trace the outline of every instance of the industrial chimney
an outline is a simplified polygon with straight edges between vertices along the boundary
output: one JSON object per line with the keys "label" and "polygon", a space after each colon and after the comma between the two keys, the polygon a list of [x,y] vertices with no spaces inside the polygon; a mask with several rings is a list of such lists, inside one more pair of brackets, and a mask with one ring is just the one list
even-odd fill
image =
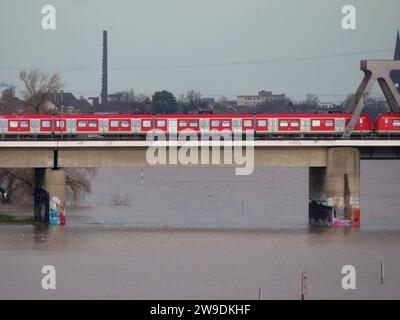
{"label": "industrial chimney", "polygon": [[107,72],[108,74],[107,55],[107,32],[105,29],[103,32],[103,50],[102,71],[102,82],[101,99],[101,103],[103,104],[107,103],[108,91],[108,77]]}

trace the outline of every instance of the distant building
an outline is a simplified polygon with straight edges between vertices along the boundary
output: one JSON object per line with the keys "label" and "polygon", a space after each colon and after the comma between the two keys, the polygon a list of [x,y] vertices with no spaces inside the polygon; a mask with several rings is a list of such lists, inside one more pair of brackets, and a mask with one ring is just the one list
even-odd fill
{"label": "distant building", "polygon": [[257,96],[251,95],[245,95],[237,96],[237,106],[256,106],[264,103],[275,102],[281,102],[285,101],[285,94],[274,94],[273,95],[271,91],[267,91],[263,90],[259,92]]}
{"label": "distant building", "polygon": [[336,104],[328,102],[320,102],[319,105],[320,108],[322,109],[331,110],[329,109],[334,109],[338,106]]}
{"label": "distant building", "polygon": [[18,114],[23,112],[25,105],[25,101],[21,100],[17,97],[15,95],[15,87],[11,85],[11,86],[4,86],[0,83],[0,88],[4,88],[6,87],[6,89],[2,90],[2,89],[0,97],[0,109],[2,113],[11,114]]}
{"label": "distant building", "polygon": [[11,84],[13,83],[8,83],[8,84],[4,82],[1,82],[0,85],[0,92],[3,92],[5,90],[10,89],[13,97],[15,96],[15,85]]}
{"label": "distant building", "polygon": [[[50,110],[54,110],[58,109],[58,112],[69,113],[91,113],[92,107],[88,101],[82,97],[78,99],[70,92],[62,92],[60,91],[51,95],[47,107]],[[60,109],[62,105],[62,110]]]}
{"label": "distant building", "polygon": [[107,103],[117,103],[121,102],[123,97],[122,98],[122,93],[116,93],[114,94],[108,94],[107,97]]}
{"label": "distant building", "polygon": [[50,100],[53,104],[57,105],[72,106],[76,106],[78,103],[78,99],[71,93],[69,92],[65,92],[59,91],[50,96]]}

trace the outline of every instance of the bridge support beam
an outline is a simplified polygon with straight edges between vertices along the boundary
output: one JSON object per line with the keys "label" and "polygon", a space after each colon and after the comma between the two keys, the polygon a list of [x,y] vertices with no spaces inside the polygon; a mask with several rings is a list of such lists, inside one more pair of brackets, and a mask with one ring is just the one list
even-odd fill
{"label": "bridge support beam", "polygon": [[358,149],[347,147],[334,147],[327,150],[327,167],[309,168],[309,222],[313,225],[347,226],[360,227],[360,207],[359,203],[360,195],[360,153]]}
{"label": "bridge support beam", "polygon": [[35,168],[35,185],[34,218],[35,221],[53,224],[58,224],[65,225],[65,220],[66,199],[65,190],[65,173],[64,169],[51,169]]}

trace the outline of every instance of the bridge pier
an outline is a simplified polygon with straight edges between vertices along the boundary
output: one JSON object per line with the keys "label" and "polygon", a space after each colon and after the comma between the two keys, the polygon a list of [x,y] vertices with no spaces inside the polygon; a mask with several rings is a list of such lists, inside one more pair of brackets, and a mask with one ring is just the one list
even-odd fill
{"label": "bridge pier", "polygon": [[336,147],[327,149],[327,163],[326,167],[309,167],[309,221],[311,225],[347,226],[360,227],[360,207],[359,203],[360,195],[360,153],[358,149],[349,147]]}
{"label": "bridge pier", "polygon": [[65,197],[65,173],[64,169],[51,169],[35,168],[35,184],[34,215],[34,221],[55,224],[59,224],[64,225],[65,223],[66,195]]}

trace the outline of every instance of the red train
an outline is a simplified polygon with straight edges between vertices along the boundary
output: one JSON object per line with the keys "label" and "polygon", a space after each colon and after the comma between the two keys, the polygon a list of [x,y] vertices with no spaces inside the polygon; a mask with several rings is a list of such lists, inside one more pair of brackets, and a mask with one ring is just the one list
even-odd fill
{"label": "red train", "polygon": [[[1,115],[0,120],[0,132],[2,137],[13,136],[61,136],[76,137],[92,135],[105,136],[111,135],[128,136],[142,136],[153,130],[168,134],[177,133],[187,130],[202,133],[221,131],[236,133],[243,133],[249,130],[260,136],[278,136],[301,135],[307,136],[318,135],[341,135],[351,118],[350,114],[259,114],[255,115],[247,114],[205,114],[187,115],[179,114],[163,115],[137,114],[69,115]],[[400,114],[383,114],[377,117],[374,127],[367,114],[362,114],[359,119],[353,131],[353,135],[369,135],[375,133],[381,135],[387,135],[400,134]]]}

